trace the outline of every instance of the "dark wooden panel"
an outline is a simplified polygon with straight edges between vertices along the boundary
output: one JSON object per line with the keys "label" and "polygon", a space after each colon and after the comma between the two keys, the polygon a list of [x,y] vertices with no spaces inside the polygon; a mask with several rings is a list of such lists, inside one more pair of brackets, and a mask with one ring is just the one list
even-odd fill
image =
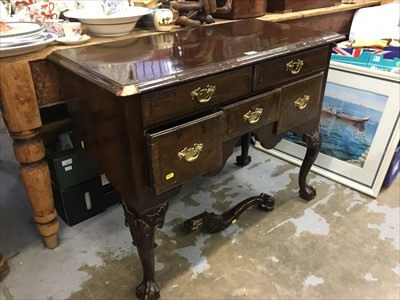
{"label": "dark wooden panel", "polygon": [[323,15],[324,16],[317,16],[285,21],[282,23],[293,25],[300,26],[312,29],[326,31],[330,31],[339,33],[347,36],[349,35],[352,22],[354,16],[355,10],[347,10],[349,11],[344,11],[336,13]]}
{"label": "dark wooden panel", "polygon": [[202,175],[206,173],[219,168],[222,164],[222,137],[221,132],[222,112],[218,112],[203,118],[199,119],[159,132],[147,135],[150,161],[150,165],[154,189],[156,194],[158,195],[182,184],[195,176]]}
{"label": "dark wooden panel", "polygon": [[267,5],[267,12],[293,12],[306,10],[325,7],[334,6],[337,1],[335,0],[268,0]]}
{"label": "dark wooden panel", "polygon": [[30,62],[30,66],[34,85],[36,93],[36,96],[39,107],[48,106],[61,101],[59,83],[58,76],[59,76],[55,65],[46,60],[39,60]]}
{"label": "dark wooden panel", "polygon": [[[318,48],[282,58],[269,61],[256,65],[255,70],[254,90],[256,91],[287,80],[292,80],[319,70],[325,69],[327,62],[327,57],[330,51],[330,47],[326,47],[322,48]],[[288,65],[292,62],[293,64],[292,68],[288,68]],[[301,61],[302,62],[301,66],[295,64]],[[295,68],[299,68],[298,72],[296,72]]]}
{"label": "dark wooden panel", "polygon": [[[248,67],[198,80],[172,88],[141,95],[143,110],[143,121],[145,127],[165,121],[178,116],[182,116],[193,112],[197,112],[226,101],[249,95],[251,91],[252,69]],[[208,86],[215,87],[215,93],[209,95],[210,100],[206,102],[199,102],[199,98],[206,98],[208,93],[203,93],[203,96],[192,96],[192,92],[199,88],[204,90]]]}
{"label": "dark wooden panel", "polygon": [[276,90],[266,93],[261,94],[243,101],[224,107],[223,109],[226,115],[226,135],[230,137],[254,130],[267,124],[277,121],[279,117],[279,105],[281,90],[276,88]]}
{"label": "dark wooden panel", "polygon": [[[267,5],[267,0],[232,0],[232,8],[230,12],[225,14],[220,13],[212,14],[215,16],[221,18],[238,19],[245,18],[249,18],[262,16],[266,13]],[[225,0],[216,0],[217,7],[223,7],[227,1]]]}
{"label": "dark wooden panel", "polygon": [[[281,101],[280,116],[277,127],[277,134],[280,134],[286,131],[288,131],[316,117],[319,114],[322,95],[321,95],[324,79],[324,74],[322,71],[321,73],[288,85],[282,87],[282,96]],[[296,107],[296,101],[305,97],[309,97],[303,108]]]}

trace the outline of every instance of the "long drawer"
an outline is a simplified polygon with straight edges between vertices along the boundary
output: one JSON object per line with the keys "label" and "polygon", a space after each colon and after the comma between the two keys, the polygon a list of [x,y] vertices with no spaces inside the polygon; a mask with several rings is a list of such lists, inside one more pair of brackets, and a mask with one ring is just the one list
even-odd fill
{"label": "long drawer", "polygon": [[255,66],[254,91],[256,91],[264,89],[279,83],[282,83],[288,80],[294,80],[305,75],[311,74],[316,71],[325,69],[328,63],[327,59],[330,49],[328,46],[290,55],[286,57],[272,60],[259,64]]}
{"label": "long drawer", "polygon": [[295,128],[318,116],[320,109],[322,98],[322,90],[324,79],[324,72],[320,72],[320,73],[298,81],[294,83],[286,85],[282,87],[282,93],[280,111],[280,117],[276,128],[277,134],[280,134]]}
{"label": "long drawer", "polygon": [[143,114],[143,123],[146,128],[152,125],[206,109],[217,104],[232,100],[249,95],[251,91],[252,73],[251,67],[247,67],[231,71],[186,83],[172,88],[156,91],[141,95]]}
{"label": "long drawer", "polygon": [[223,112],[217,112],[207,116],[169,129],[154,133],[147,133],[147,141],[152,185],[157,195],[176,187],[196,176],[201,175],[221,167],[222,163],[222,135],[221,133]]}
{"label": "long drawer", "polygon": [[251,131],[278,120],[279,118],[279,108],[281,89],[275,89],[275,90],[261,94],[228,106],[223,107],[226,117],[226,126],[225,135],[229,137]]}

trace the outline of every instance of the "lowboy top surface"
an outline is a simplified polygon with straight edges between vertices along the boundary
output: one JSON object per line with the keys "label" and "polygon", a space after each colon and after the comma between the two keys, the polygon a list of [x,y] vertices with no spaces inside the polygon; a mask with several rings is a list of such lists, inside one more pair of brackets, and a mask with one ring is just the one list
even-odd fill
{"label": "lowboy top surface", "polygon": [[127,91],[125,95],[137,93],[157,87],[176,83],[238,67],[260,60],[304,49],[340,39],[340,35],[332,32],[318,33],[309,29],[253,19],[246,19],[240,21],[208,26],[204,26],[193,28],[184,28],[177,31],[113,42],[83,47],[59,50],[52,53],[48,58],[60,65],[87,78],[91,78],[105,88],[117,94],[124,95],[124,87]]}

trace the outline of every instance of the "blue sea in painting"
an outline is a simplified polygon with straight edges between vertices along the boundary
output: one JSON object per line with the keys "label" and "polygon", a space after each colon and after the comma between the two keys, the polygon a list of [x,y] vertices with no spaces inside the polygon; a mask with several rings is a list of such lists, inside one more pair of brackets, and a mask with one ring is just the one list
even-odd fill
{"label": "blue sea in painting", "polygon": [[[323,105],[323,110],[320,123],[321,127],[322,141],[321,152],[331,157],[362,167],[368,154],[368,152],[371,146],[379,123],[381,119],[382,113],[381,109],[376,109],[362,105],[361,103],[349,102],[336,98],[325,95]],[[305,144],[292,135],[288,135],[284,138],[298,144]]]}

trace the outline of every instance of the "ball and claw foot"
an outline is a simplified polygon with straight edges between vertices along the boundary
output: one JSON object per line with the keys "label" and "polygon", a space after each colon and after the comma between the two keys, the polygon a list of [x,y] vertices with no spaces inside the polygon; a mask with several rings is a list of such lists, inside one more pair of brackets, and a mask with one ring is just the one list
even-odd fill
{"label": "ball and claw foot", "polygon": [[143,280],[136,288],[136,295],[138,299],[143,300],[155,300],[160,298],[160,293],[159,289],[154,281],[149,281]]}
{"label": "ball and claw foot", "polygon": [[299,194],[301,198],[307,201],[313,200],[316,195],[316,188],[312,186],[306,185],[305,189],[300,189]]}

